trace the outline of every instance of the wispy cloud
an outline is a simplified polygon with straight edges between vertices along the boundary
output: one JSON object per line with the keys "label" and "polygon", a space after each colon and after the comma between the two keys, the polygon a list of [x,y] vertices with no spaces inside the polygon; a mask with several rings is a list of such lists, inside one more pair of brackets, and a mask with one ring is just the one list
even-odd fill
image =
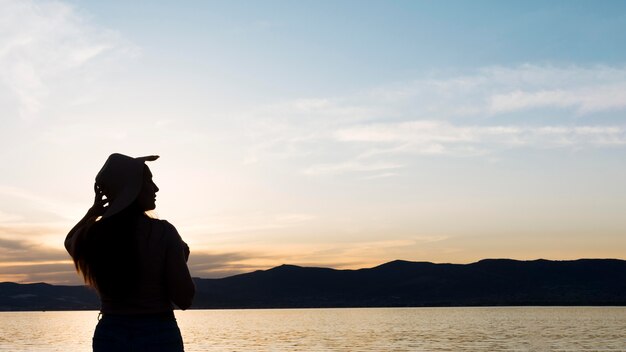
{"label": "wispy cloud", "polygon": [[[129,54],[135,50],[116,33],[110,30],[96,27],[70,5],[55,1],[1,0],[0,5],[0,89],[7,96],[12,97],[13,107],[2,106],[5,111],[16,111],[19,116],[26,119],[36,117],[51,97],[58,98],[56,90],[62,87],[66,89],[69,84],[76,81],[76,77],[87,80],[92,79],[98,70],[85,71],[91,64],[104,57],[111,57],[125,53]],[[76,100],[75,95],[71,100]]]}
{"label": "wispy cloud", "polygon": [[231,234],[244,233],[254,233],[262,231],[285,229],[304,224],[316,219],[316,215],[307,213],[270,213],[262,211],[236,214],[236,216],[223,214],[216,216],[205,216],[195,219],[189,219],[188,222],[194,225],[185,225],[179,226],[184,233],[195,234],[210,235],[214,238],[219,235],[223,235],[227,236]]}
{"label": "wispy cloud", "polygon": [[52,248],[36,242],[30,241],[5,238],[0,237],[0,251],[2,259],[1,265],[5,265],[12,262],[28,262],[32,263],[45,262],[65,262],[70,259],[68,255],[65,251],[58,248]]}
{"label": "wispy cloud", "polygon": [[[83,284],[75,270],[70,257],[64,249],[50,247],[32,240],[22,240],[0,237],[0,282],[5,281],[30,282],[44,281],[57,284]],[[194,277],[223,277],[255,270],[268,268],[268,264],[262,264],[259,260],[269,260],[269,262],[278,263],[279,259],[272,261],[271,257],[253,252],[239,252],[197,251],[192,249],[189,264],[190,271]]]}
{"label": "wispy cloud", "polygon": [[[388,159],[393,155],[461,156],[472,157],[498,154],[514,148],[614,148],[626,145],[626,121],[621,114],[626,108],[626,66],[562,66],[525,64],[511,67],[488,67],[459,75],[433,74],[428,77],[376,87],[345,96],[294,100],[264,107],[253,112],[245,119],[251,127],[248,137],[252,146],[249,150],[249,159],[256,162],[270,159],[306,159],[315,161],[299,171],[307,175],[324,175],[348,173],[362,173],[362,179],[373,179],[383,171],[407,166],[406,160]],[[600,114],[613,114],[610,120],[596,118]]]}
{"label": "wispy cloud", "polygon": [[502,113],[535,108],[544,108],[548,107],[559,108],[572,108],[579,114],[585,114],[610,110],[622,109],[626,107],[626,84],[616,84],[612,85],[602,85],[595,87],[585,87],[582,89],[575,89],[565,90],[561,89],[533,91],[526,91],[516,90],[511,92],[492,95],[489,99],[489,108],[492,113]]}
{"label": "wispy cloud", "polygon": [[190,269],[192,276],[206,278],[219,278],[262,269],[267,269],[267,266],[259,264],[258,260],[267,257],[257,253],[247,252],[204,252],[193,252],[190,256],[188,265]]}
{"label": "wispy cloud", "polygon": [[79,284],[80,281],[75,271],[69,255],[63,250],[46,246],[37,242],[26,240],[19,240],[0,237],[0,277],[0,281],[8,281],[29,282],[46,281],[54,283],[66,283]]}
{"label": "wispy cloud", "polygon": [[365,146],[369,145],[373,148],[364,152],[360,157],[370,157],[382,154],[395,154],[408,153],[432,155],[437,154],[443,154],[459,156],[472,156],[501,148],[522,147],[547,148],[573,146],[578,147],[593,146],[597,147],[626,145],[626,127],[616,126],[551,126],[531,127],[512,125],[477,126],[456,124],[439,121],[410,121],[410,122],[364,125],[337,131],[335,137],[337,141],[359,143]]}
{"label": "wispy cloud", "polygon": [[[6,204],[11,204],[17,200],[27,202],[30,206],[32,210],[44,212],[51,214],[60,219],[69,219],[68,214],[75,214],[79,213],[83,210],[79,207],[66,201],[55,199],[50,199],[30,191],[22,189],[17,187],[0,185],[0,200],[6,201]],[[3,215],[0,211],[0,223],[15,222],[21,220],[23,216],[16,214],[7,214]]]}
{"label": "wispy cloud", "polygon": [[484,70],[484,74],[490,84],[495,84],[500,87],[499,91],[489,95],[488,102],[488,108],[492,113],[497,113],[536,108],[550,107],[557,108],[571,108],[580,114],[588,114],[596,112],[626,108],[626,67],[594,66],[585,67],[577,66],[556,67],[551,66],[524,65],[516,68],[495,68]]}
{"label": "wispy cloud", "polygon": [[581,66],[569,65],[563,66],[526,64],[512,67],[488,67],[479,69],[472,73],[449,77],[436,77],[391,85],[372,90],[372,98],[396,104],[405,104],[417,112],[429,112],[441,117],[486,116],[496,117],[500,114],[517,111],[542,108],[566,109],[581,115],[626,108],[624,101],[624,93],[626,86],[626,66]]}

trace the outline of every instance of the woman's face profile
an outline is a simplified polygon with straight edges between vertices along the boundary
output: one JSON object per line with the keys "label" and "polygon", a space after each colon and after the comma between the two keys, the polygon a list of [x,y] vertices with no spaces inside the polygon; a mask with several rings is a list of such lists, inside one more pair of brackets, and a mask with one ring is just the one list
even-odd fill
{"label": "woman's face profile", "polygon": [[145,211],[152,210],[156,208],[156,193],[159,189],[152,179],[152,174],[149,168],[146,165],[144,171],[143,185],[141,190],[138,196],[137,201],[142,210]]}

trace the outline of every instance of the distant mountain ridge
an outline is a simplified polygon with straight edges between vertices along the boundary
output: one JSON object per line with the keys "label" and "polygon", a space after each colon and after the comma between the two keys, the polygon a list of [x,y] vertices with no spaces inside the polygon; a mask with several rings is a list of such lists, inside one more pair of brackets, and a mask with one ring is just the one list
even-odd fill
{"label": "distant mountain ridge", "polygon": [[[526,305],[626,305],[626,261],[615,259],[580,259],[571,261],[486,259],[472,264],[441,264],[396,260],[372,268],[345,270],[285,265],[219,279],[194,279],[198,291],[192,308],[285,308],[330,307],[483,306]],[[55,286],[42,283],[30,284],[0,283],[0,311],[27,310],[66,310],[99,309],[99,301],[94,291],[82,286]]]}

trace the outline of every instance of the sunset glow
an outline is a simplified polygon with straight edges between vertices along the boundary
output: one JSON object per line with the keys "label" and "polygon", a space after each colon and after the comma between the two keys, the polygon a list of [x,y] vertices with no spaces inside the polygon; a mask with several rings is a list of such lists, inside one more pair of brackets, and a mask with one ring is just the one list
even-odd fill
{"label": "sunset glow", "polygon": [[158,188],[155,216],[171,221],[191,248],[190,269],[195,277],[220,277],[287,264],[351,269],[374,266],[393,260],[469,263],[485,258],[544,259],[626,258],[626,46],[626,2],[547,2],[287,1],[209,1],[140,3],[117,1],[44,1],[0,0],[0,220],[0,281],[81,284],[63,244],[66,233],[91,205],[94,177],[110,153],[118,152],[133,156],[161,155],[150,167]]}

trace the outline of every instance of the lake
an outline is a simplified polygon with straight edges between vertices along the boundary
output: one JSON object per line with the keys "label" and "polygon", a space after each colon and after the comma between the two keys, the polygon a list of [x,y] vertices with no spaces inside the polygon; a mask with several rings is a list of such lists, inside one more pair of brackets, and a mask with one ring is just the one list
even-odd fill
{"label": "lake", "polygon": [[[626,351],[626,307],[478,307],[474,308],[380,308],[348,309],[277,309],[255,310],[194,310],[176,313],[187,351],[432,351]],[[91,336],[99,314],[93,311],[67,312],[0,312],[0,351],[91,351]]]}

